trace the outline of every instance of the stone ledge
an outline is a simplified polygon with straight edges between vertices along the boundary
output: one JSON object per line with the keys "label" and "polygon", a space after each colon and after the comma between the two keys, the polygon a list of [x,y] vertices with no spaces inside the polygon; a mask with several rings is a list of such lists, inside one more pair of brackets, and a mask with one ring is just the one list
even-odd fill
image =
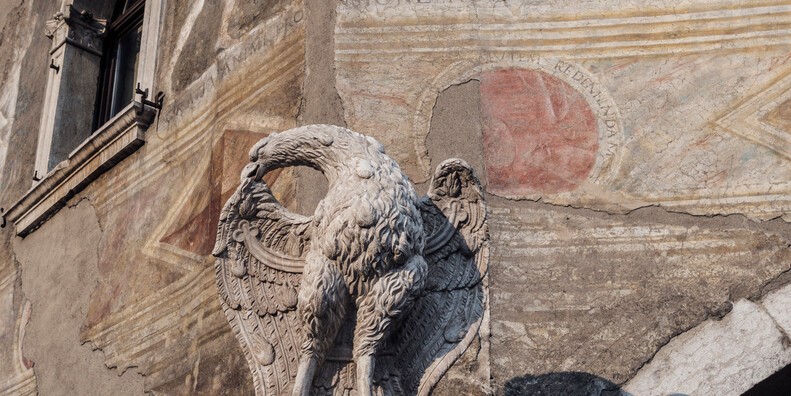
{"label": "stone ledge", "polygon": [[754,385],[791,363],[791,350],[785,346],[786,340],[768,313],[758,304],[745,300],[734,302],[732,311],[719,321],[711,319],[673,339],[659,350],[651,361],[644,366],[623,388],[632,395],[661,396],[672,394],[707,395],[738,395],[748,390]]}
{"label": "stone ledge", "polygon": [[767,295],[763,300],[762,304],[771,317],[772,317],[785,334],[787,337],[791,332],[791,283]]}
{"label": "stone ledge", "polygon": [[64,206],[68,200],[103,173],[139,148],[145,143],[144,134],[154,117],[155,109],[134,101],[94,133],[84,142],[69,154],[68,158],[60,163],[9,208],[4,216],[7,221],[14,223],[17,235],[23,237],[32,232]]}

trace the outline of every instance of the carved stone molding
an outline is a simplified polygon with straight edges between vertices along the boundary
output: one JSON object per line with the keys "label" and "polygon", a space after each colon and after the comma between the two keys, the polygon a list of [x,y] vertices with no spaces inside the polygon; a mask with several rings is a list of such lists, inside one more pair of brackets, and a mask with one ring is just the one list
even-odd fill
{"label": "carved stone molding", "polygon": [[105,27],[103,21],[95,20],[90,12],[77,10],[71,5],[66,4],[46,24],[44,34],[52,40],[48,59],[38,67],[47,70],[47,87],[41,117],[34,175],[45,175],[60,162],[66,159],[71,150],[81,143],[86,135],[93,127],[93,109],[98,87],[93,81],[98,81]]}
{"label": "carved stone molding", "polygon": [[153,119],[155,112],[153,108],[133,102],[76,148],[65,160],[61,162],[36,184],[8,210],[4,216],[6,220],[15,224],[17,234],[23,237],[33,231],[65,205],[68,200],[93,180],[144,144],[145,140],[145,131]]}
{"label": "carved stone molding", "polygon": [[[217,286],[224,312],[248,360],[258,395],[344,395],[351,394],[373,395],[427,394],[477,335],[485,312],[489,241],[484,197],[475,173],[467,163],[455,158],[438,165],[427,195],[419,199],[408,179],[375,139],[336,126],[310,125],[271,135],[257,143],[249,153],[251,162],[243,169],[241,184],[221,212],[215,249]],[[311,218],[291,213],[278,203],[262,176],[271,170],[302,165],[318,168],[329,180],[329,190]]]}
{"label": "carved stone molding", "polygon": [[54,15],[52,19],[46,22],[45,31],[45,36],[52,38],[51,54],[64,44],[68,43],[99,56],[102,54],[102,35],[105,30],[105,21],[97,20],[89,13],[84,11],[77,11],[72,5],[65,7],[65,12],[59,12]]}
{"label": "carved stone molding", "polygon": [[[52,40],[49,57],[40,67],[47,69],[47,84],[40,121],[35,165],[32,177],[34,181],[54,170],[63,161],[68,159],[74,149],[85,143],[85,136],[96,130],[94,114],[101,71],[101,61],[107,21],[94,17],[106,11],[99,3],[83,4],[87,9],[76,9],[69,0],[64,0],[60,10],[51,20],[47,21],[44,33]],[[148,91],[151,96],[155,96],[154,77],[162,10],[162,0],[145,1],[141,41],[134,81],[135,86]],[[108,124],[98,127],[102,130],[113,129],[113,125]]]}

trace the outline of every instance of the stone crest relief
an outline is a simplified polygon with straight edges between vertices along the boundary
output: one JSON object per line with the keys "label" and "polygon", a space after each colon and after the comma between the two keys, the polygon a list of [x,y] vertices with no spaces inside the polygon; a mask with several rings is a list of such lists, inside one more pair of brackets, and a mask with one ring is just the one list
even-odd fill
{"label": "stone crest relief", "polygon": [[[439,379],[475,338],[484,316],[489,245],[485,202],[476,174],[466,162],[455,158],[444,162],[434,172],[427,195],[419,199],[409,180],[376,140],[340,127],[313,124],[271,135],[253,146],[239,186],[222,210],[215,249],[217,286],[223,309],[245,354],[258,395],[428,394]],[[287,211],[275,198],[262,177],[270,171],[293,166],[310,166],[322,172],[329,181],[329,191],[310,218]]]}

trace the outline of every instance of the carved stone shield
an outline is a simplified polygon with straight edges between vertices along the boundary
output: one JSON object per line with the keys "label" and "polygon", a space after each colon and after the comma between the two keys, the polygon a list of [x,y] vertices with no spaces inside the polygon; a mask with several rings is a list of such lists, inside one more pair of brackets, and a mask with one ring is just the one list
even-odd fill
{"label": "carved stone shield", "polygon": [[[472,168],[463,160],[451,159],[440,164],[433,175],[427,195],[408,203],[418,209],[422,223],[422,253],[428,268],[420,287],[410,298],[410,303],[403,311],[393,315],[393,329],[377,349],[372,381],[374,393],[389,395],[415,394],[426,395],[477,335],[484,314],[489,245],[485,202],[479,182]],[[223,309],[251,369],[257,395],[278,395],[292,392],[305,340],[305,324],[297,309],[306,257],[318,235],[316,216],[306,217],[290,212],[280,205],[254,166],[243,172],[240,186],[225,205],[221,214],[215,250],[217,286]],[[260,146],[275,147],[266,153],[267,171],[288,166],[307,165],[324,170],[329,164],[316,162],[344,162],[323,173],[329,180],[329,193],[316,211],[342,210],[331,206],[331,195],[357,191],[344,210],[368,210],[355,207],[358,196],[371,195],[365,199],[376,200],[393,191],[385,187],[376,191],[356,186],[356,178],[342,178],[347,166],[351,174],[366,180],[379,177],[386,187],[389,178],[405,177],[376,140],[339,127],[322,125],[297,128],[263,140],[250,153],[251,159],[263,163]],[[347,302],[342,324],[312,380],[312,394],[348,395],[357,389],[355,360],[353,356],[357,310],[353,303]],[[398,192],[395,201],[413,199]],[[369,249],[365,246],[343,246],[339,249]],[[372,201],[373,208],[388,204]]]}

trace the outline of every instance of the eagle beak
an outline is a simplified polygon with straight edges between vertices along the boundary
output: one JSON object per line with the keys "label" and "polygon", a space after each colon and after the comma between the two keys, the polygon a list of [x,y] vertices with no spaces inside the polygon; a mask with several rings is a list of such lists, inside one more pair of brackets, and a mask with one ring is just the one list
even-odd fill
{"label": "eagle beak", "polygon": [[241,179],[244,180],[250,178],[256,178],[258,172],[260,167],[259,164],[255,163],[256,162],[251,162],[245,166],[241,174]]}
{"label": "eagle beak", "polygon": [[255,180],[261,180],[263,177],[270,169],[266,164],[258,162],[251,162],[246,165],[241,173],[241,177],[242,181],[251,178]]}

